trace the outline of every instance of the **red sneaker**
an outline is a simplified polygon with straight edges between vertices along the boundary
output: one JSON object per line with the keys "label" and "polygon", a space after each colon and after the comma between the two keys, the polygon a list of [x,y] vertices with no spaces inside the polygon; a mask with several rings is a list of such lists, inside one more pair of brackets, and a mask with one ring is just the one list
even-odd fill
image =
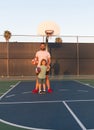
{"label": "red sneaker", "polygon": [[35,89],[31,91],[33,92],[31,93],[35,93],[34,94],[39,92],[37,91],[39,90]]}
{"label": "red sneaker", "polygon": [[48,89],[48,93],[52,93],[54,91],[51,89],[52,88]]}

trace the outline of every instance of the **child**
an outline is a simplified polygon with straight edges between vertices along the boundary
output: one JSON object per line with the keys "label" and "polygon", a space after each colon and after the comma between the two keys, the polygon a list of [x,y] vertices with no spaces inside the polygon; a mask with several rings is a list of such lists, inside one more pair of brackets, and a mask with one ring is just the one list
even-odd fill
{"label": "child", "polygon": [[[46,90],[46,72],[50,70],[49,69],[51,68],[47,67],[47,61],[44,59],[42,59],[40,67],[40,70],[38,76],[39,89],[39,93],[42,94],[44,92],[45,94]],[[42,89],[42,85],[43,87],[43,92]]]}

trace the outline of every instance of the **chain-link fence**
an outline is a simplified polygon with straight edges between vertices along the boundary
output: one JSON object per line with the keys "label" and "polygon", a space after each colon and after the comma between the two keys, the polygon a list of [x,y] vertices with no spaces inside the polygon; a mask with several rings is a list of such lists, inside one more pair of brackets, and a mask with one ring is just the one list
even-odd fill
{"label": "chain-link fence", "polygon": [[[49,51],[51,54],[51,61],[52,59],[51,66],[50,75],[54,76],[59,75],[94,75],[94,44],[92,43],[70,43],[55,43],[49,42],[48,45]],[[32,65],[31,61],[35,54],[38,49],[39,51],[40,42],[11,42],[7,43],[5,42],[1,42],[0,45],[0,76],[34,76],[35,74],[35,66]]]}

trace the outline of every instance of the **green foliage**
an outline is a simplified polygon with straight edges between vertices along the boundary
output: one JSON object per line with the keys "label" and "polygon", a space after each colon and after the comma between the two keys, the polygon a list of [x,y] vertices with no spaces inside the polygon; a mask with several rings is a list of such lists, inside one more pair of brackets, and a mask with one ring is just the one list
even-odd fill
{"label": "green foliage", "polygon": [[62,39],[63,38],[57,37],[55,40],[56,43],[62,43],[63,42]]}
{"label": "green foliage", "polygon": [[7,30],[5,31],[4,32],[4,38],[7,40],[5,41],[9,41],[9,40],[11,37],[11,32]]}

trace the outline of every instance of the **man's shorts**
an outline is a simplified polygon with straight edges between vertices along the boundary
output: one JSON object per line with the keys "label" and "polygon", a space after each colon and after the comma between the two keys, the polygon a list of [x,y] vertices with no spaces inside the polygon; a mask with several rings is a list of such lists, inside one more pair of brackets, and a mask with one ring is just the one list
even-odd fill
{"label": "man's shorts", "polygon": [[50,75],[49,74],[50,71],[47,71],[46,74],[46,75]]}

